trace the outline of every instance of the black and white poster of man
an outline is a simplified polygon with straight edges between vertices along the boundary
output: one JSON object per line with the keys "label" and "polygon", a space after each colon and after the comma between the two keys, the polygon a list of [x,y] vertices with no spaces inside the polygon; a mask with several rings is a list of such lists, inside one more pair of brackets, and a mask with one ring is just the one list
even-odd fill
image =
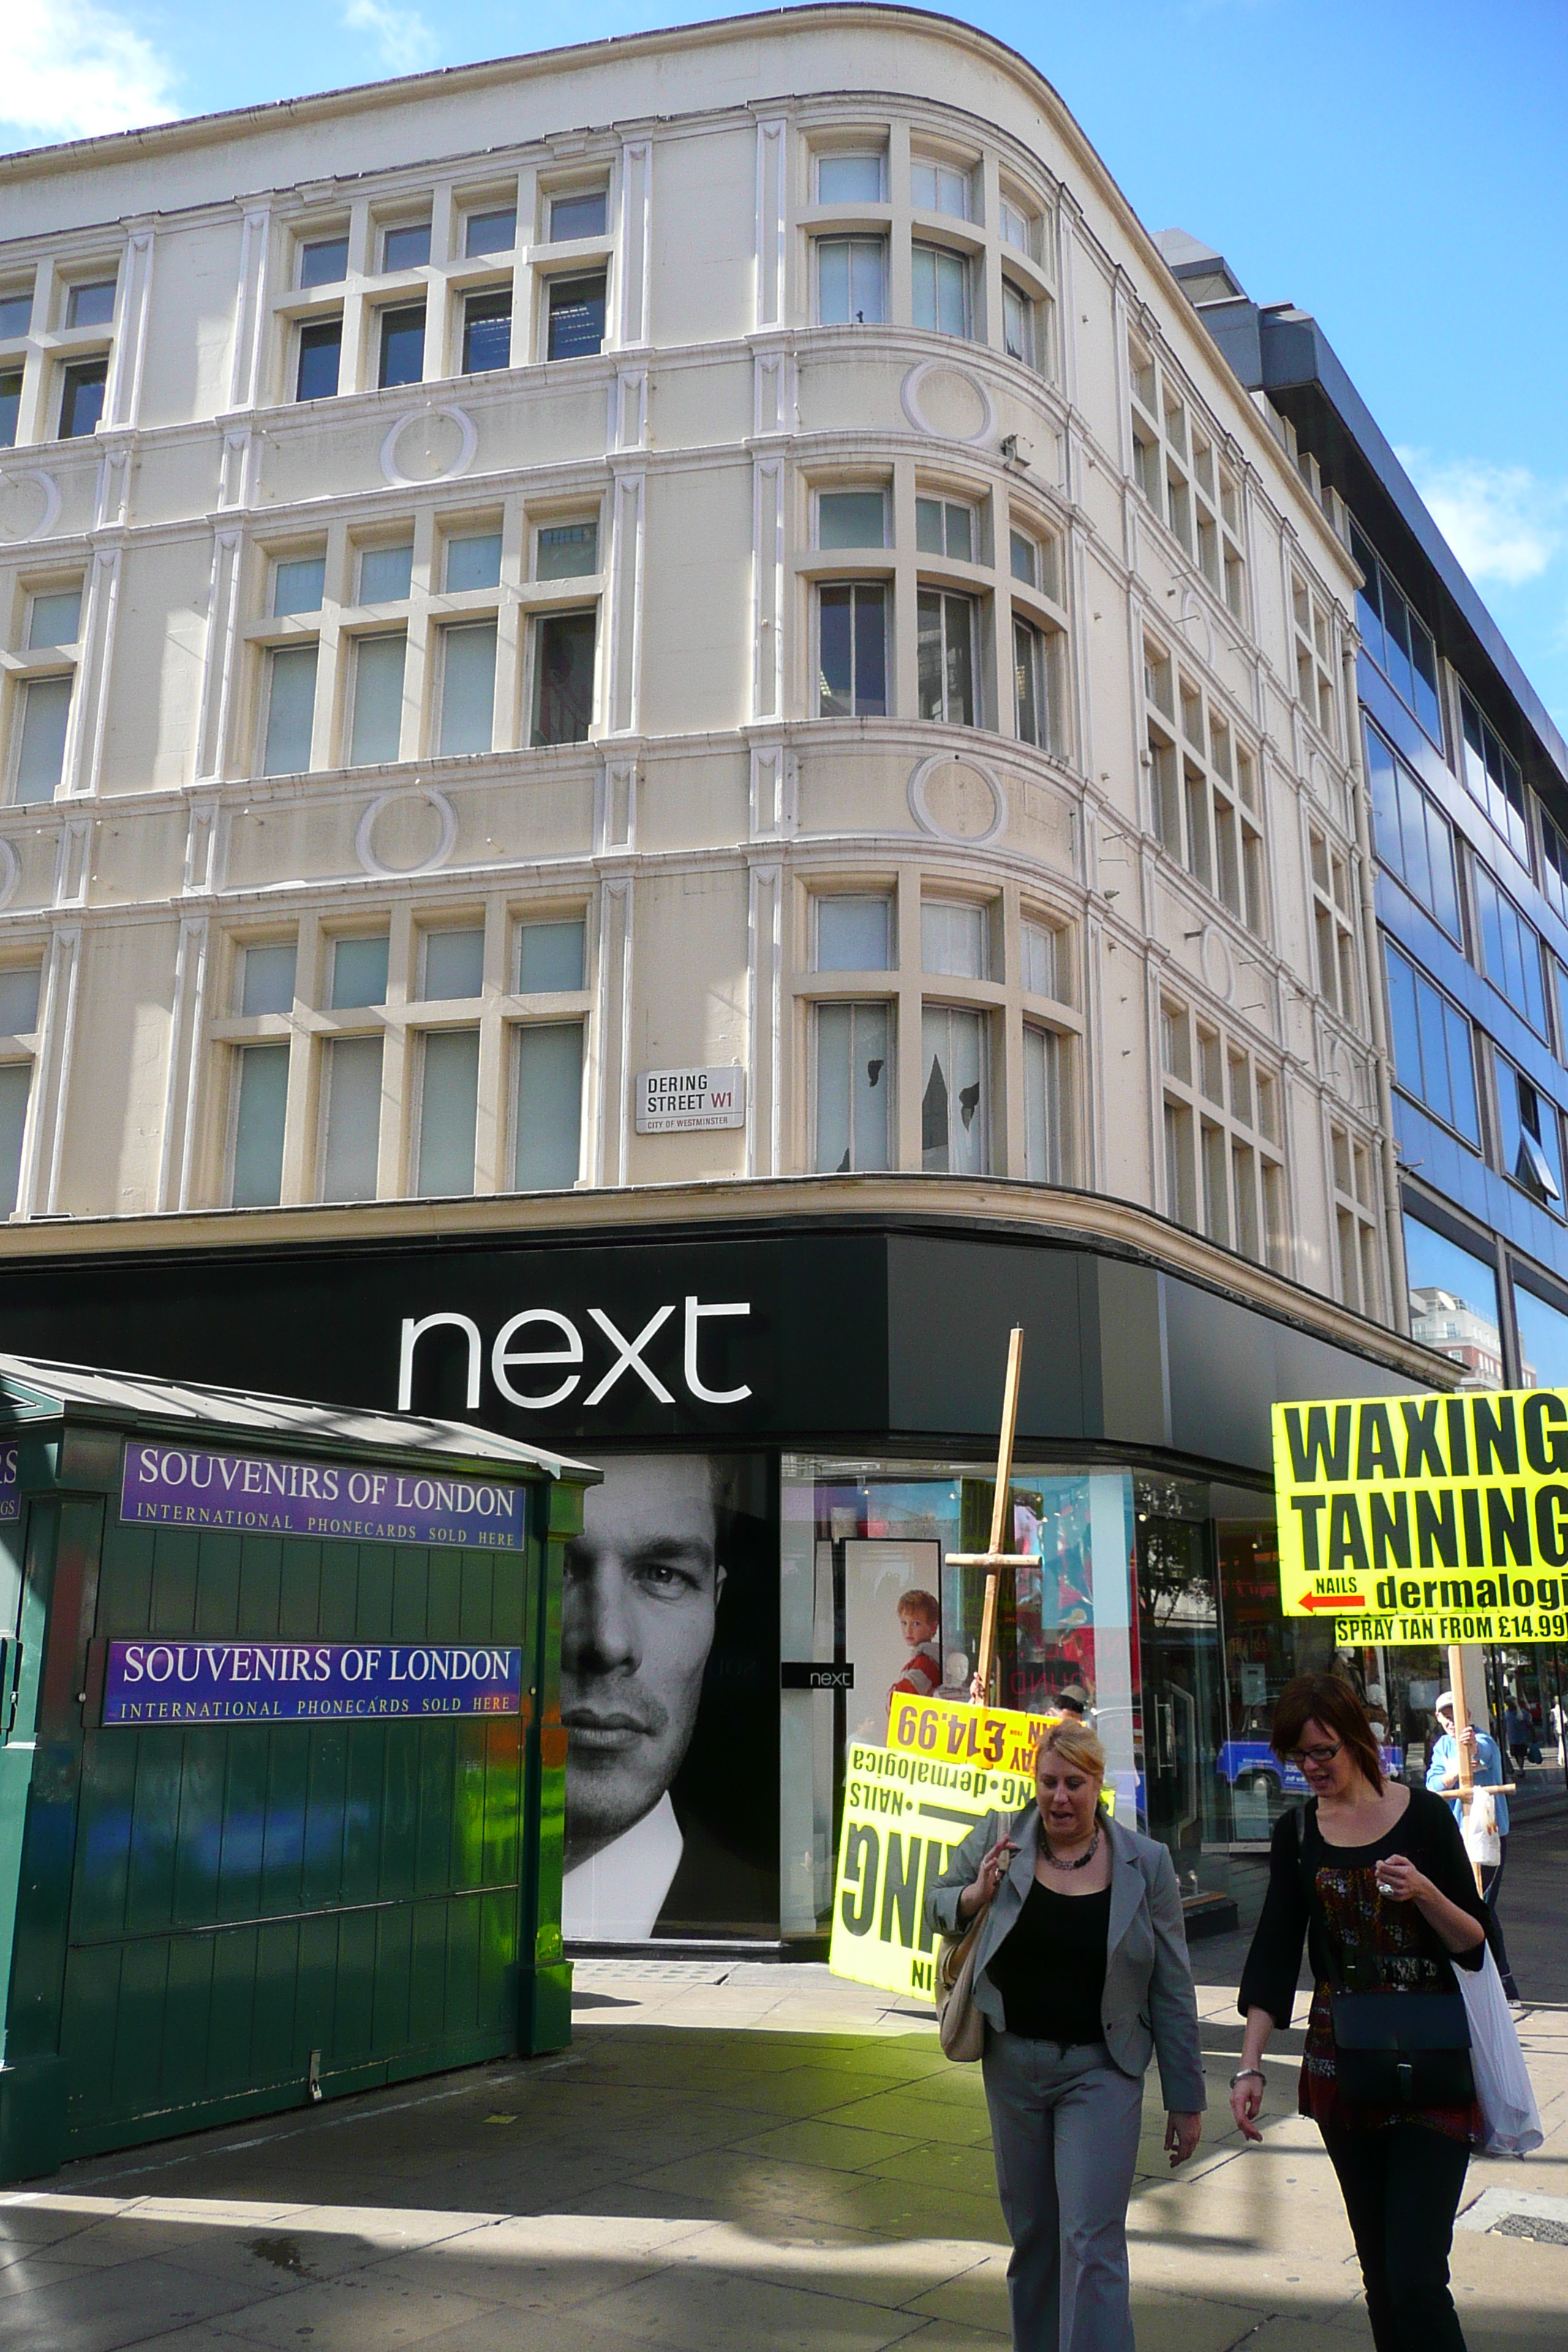
{"label": "black and white poster of man", "polygon": [[567,1548],[562,1605],[562,1717],[568,1735],[563,1928],[568,1940],[625,1943],[675,1937],[778,1935],[778,1614],[775,1519],[766,1456],[669,1454],[606,1457],[603,1486],[588,1490],[584,1534]]}

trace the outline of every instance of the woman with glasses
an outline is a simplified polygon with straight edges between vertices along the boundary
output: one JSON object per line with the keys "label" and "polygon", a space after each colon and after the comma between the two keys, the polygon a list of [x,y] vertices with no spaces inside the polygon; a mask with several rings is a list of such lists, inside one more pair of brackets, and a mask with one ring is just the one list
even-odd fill
{"label": "woman with glasses", "polygon": [[[1335,2002],[1342,1995],[1455,1996],[1455,1968],[1479,1969],[1485,1951],[1485,1914],[1455,1821],[1440,1797],[1386,1779],[1363,1706],[1349,1685],[1327,1675],[1292,1680],[1276,1705],[1270,1743],[1278,1757],[1300,1768],[1311,1794],[1303,1812],[1287,1811],[1272,1836],[1268,1892],[1243,1973],[1238,2004],[1247,2021],[1241,2065],[1231,2083],[1231,2111],[1245,2137],[1257,2141],[1264,2084],[1261,2059],[1272,2032],[1290,2021],[1304,1941],[1311,1965],[1313,1995],[1300,2080],[1299,2111],[1316,2119],[1341,2185],[1362,2269],[1373,2341],[1378,2352],[1464,2352],[1464,2339],[1448,2286],[1448,2249],[1471,2148],[1485,2137],[1465,2049],[1425,2053],[1422,2071],[1443,2083],[1411,2104],[1379,2104],[1355,2078],[1362,2052],[1342,2065],[1347,2044],[1335,2044]],[[1409,2046],[1424,2039],[1401,1999],[1396,2030]],[[1384,2069],[1394,2098],[1402,2051]]]}

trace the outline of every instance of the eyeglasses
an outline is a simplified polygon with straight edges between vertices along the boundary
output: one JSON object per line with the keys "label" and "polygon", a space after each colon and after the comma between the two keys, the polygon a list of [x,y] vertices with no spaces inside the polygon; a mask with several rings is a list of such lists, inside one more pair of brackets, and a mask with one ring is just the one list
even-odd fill
{"label": "eyeglasses", "polygon": [[1288,1752],[1286,1761],[1299,1769],[1307,1764],[1322,1767],[1330,1763],[1342,1751],[1342,1742],[1331,1745],[1319,1745],[1305,1748],[1296,1749]]}

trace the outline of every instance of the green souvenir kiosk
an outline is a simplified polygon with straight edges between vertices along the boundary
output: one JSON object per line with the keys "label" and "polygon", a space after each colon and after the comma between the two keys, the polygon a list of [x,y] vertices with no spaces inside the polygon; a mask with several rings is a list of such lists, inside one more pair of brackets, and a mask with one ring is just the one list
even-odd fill
{"label": "green souvenir kiosk", "polygon": [[463,2063],[563,2047],[570,2036],[570,1979],[560,1932],[565,1738],[558,1716],[561,1560],[596,1471],[468,1427],[0,1356],[0,1987],[6,1993],[0,2058],[0,2181],[36,2177],[73,2158]]}

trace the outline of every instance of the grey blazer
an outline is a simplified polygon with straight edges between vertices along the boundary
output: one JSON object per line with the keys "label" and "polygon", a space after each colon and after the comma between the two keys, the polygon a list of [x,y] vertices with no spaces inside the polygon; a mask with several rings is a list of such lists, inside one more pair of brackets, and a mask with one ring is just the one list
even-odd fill
{"label": "grey blazer", "polygon": [[[1109,2055],[1122,2073],[1140,2077],[1157,2055],[1163,2103],[1168,2113],[1194,2113],[1206,2105],[1198,2026],[1178,1885],[1166,1847],[1102,1815],[1112,1857],[1106,1974],[1101,2016]],[[1005,1832],[1020,1848],[990,1905],[977,1948],[974,1990],[975,2004],[995,2030],[1005,2026],[1001,1995],[988,1975],[988,1963],[1017,1919],[1033,1881],[1041,1829],[1037,1804],[1018,1815],[994,1812],[974,1829],[955,1852],[927,1901],[927,1924],[946,1934],[963,1932],[957,1907],[961,1892],[973,1882],[984,1853]]]}

